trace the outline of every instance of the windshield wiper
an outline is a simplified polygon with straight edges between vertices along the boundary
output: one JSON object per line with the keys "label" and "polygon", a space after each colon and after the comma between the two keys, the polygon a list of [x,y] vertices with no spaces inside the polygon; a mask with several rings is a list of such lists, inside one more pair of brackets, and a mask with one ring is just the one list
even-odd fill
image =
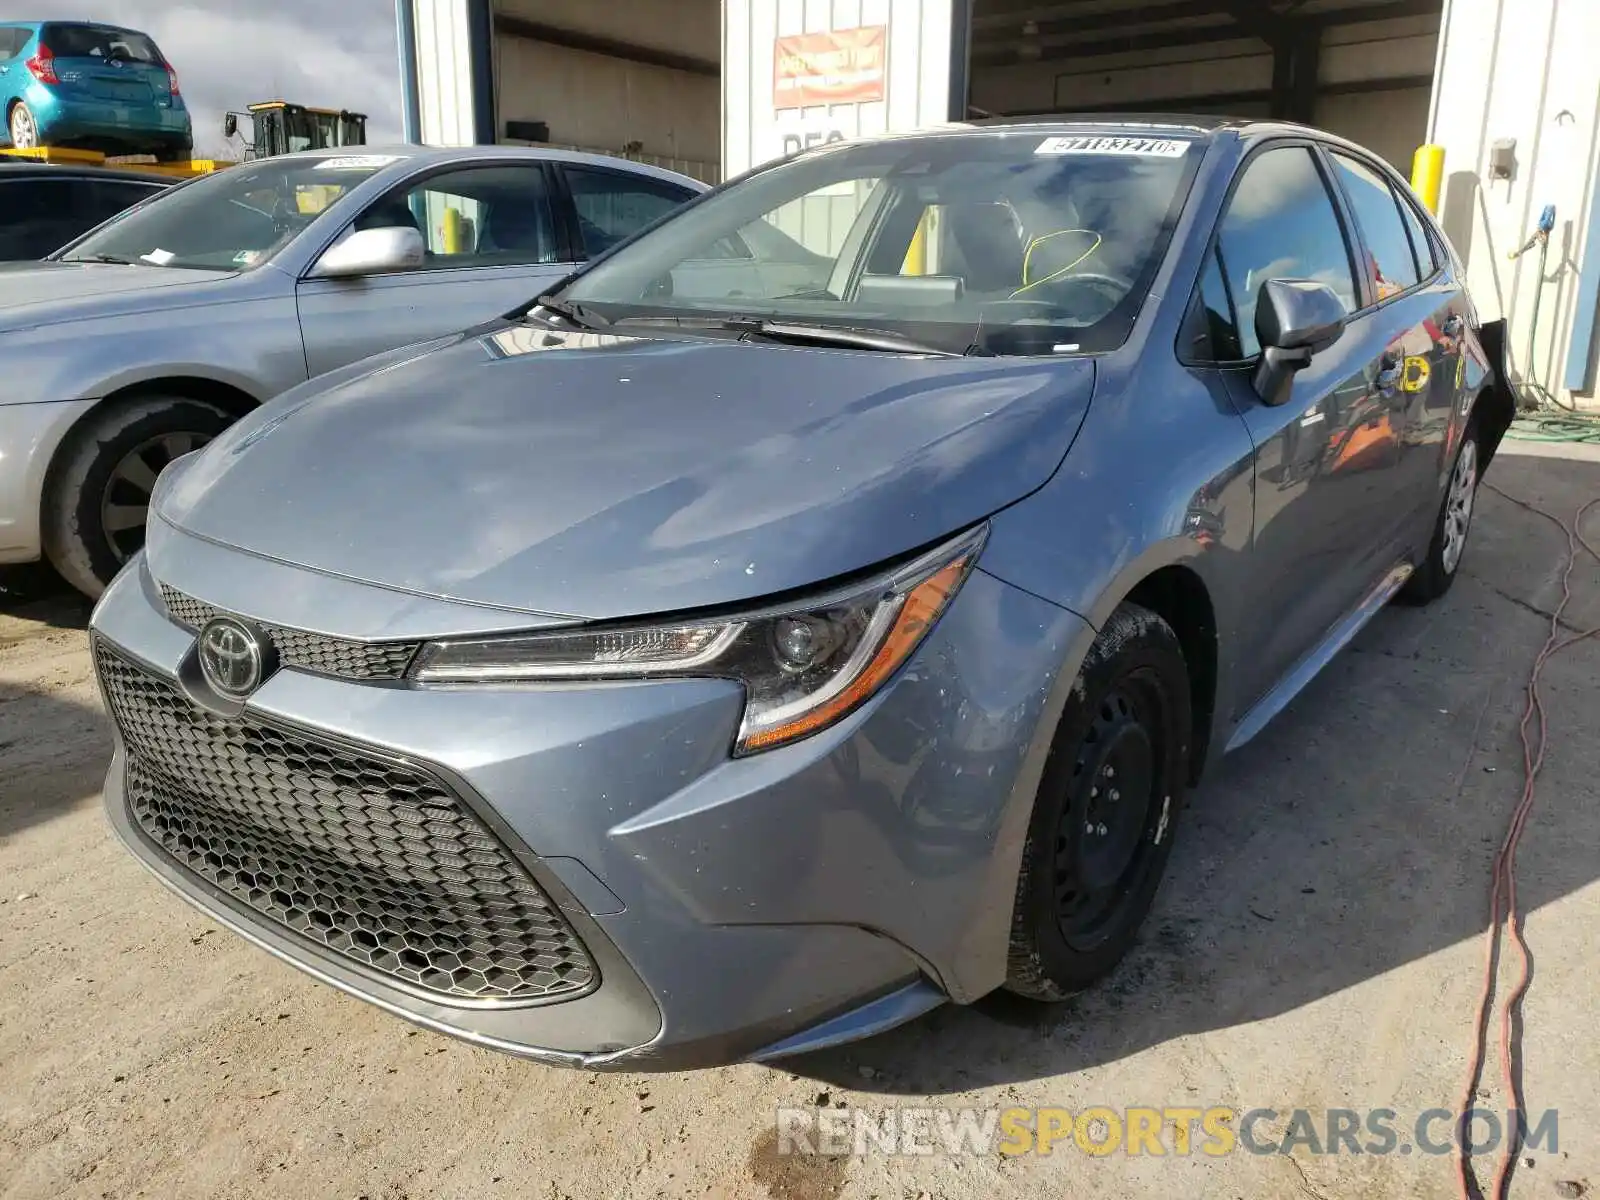
{"label": "windshield wiper", "polygon": [[100,253],[87,255],[67,257],[59,260],[65,262],[90,262],[115,265],[141,265],[128,258],[115,255]]}
{"label": "windshield wiper", "polygon": [[911,353],[958,357],[956,352],[879,329],[752,317],[670,317],[640,316],[620,319],[616,324],[669,324],[681,327],[719,328],[742,332],[747,337],[793,344],[818,345],[873,350],[891,353]]}
{"label": "windshield wiper", "polygon": [[538,297],[526,315],[530,316],[539,309],[552,313],[583,329],[596,330],[609,323],[578,302],[559,299],[547,295]]}

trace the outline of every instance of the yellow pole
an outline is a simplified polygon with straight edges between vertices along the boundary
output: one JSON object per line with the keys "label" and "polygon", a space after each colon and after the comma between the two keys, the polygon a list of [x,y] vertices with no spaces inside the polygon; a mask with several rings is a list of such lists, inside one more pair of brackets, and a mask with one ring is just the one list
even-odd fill
{"label": "yellow pole", "polygon": [[902,268],[901,274],[905,275],[920,276],[926,274],[927,262],[927,237],[929,218],[929,212],[925,210],[918,224],[908,249]]}
{"label": "yellow pole", "polygon": [[1445,151],[1443,146],[1435,144],[1424,144],[1417,149],[1414,156],[1411,183],[1413,189],[1432,214],[1438,216],[1441,194]]}
{"label": "yellow pole", "polygon": [[463,234],[463,220],[460,211],[453,207],[446,207],[444,211],[442,234],[444,255],[453,255],[461,253],[464,241]]}

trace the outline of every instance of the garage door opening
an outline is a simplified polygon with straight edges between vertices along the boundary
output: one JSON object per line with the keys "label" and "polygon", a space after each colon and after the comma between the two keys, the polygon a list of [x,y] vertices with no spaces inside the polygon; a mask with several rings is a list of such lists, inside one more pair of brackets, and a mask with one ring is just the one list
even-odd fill
{"label": "garage door opening", "polygon": [[1366,146],[1408,174],[1414,149],[1426,141],[1443,0],[1065,0],[973,0],[969,101],[973,115],[1020,115],[1071,112],[1191,113],[1284,118],[1320,127]]}
{"label": "garage door opening", "polygon": [[714,184],[721,176],[721,0],[612,0],[601,6],[582,0],[495,0],[493,7],[493,73],[499,140],[511,144],[546,144],[619,156],[664,167]]}

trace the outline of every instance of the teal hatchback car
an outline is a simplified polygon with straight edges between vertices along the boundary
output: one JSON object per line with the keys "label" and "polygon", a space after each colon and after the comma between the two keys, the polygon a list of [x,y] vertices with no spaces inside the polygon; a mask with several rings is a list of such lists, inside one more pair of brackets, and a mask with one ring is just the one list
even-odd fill
{"label": "teal hatchback car", "polygon": [[193,147],[192,124],[179,89],[178,76],[150,36],[138,31],[100,23],[40,21],[0,21],[0,112],[4,117],[5,135],[12,147],[74,146],[118,154],[154,154],[161,162],[189,158]]}

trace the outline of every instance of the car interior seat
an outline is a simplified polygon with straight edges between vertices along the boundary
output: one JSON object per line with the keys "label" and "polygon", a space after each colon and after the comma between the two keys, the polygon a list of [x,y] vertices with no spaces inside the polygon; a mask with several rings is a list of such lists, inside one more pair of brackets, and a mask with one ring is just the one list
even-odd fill
{"label": "car interior seat", "polygon": [[963,273],[968,293],[1008,295],[1022,284],[1024,249],[1016,216],[1010,205],[994,202],[950,204],[944,214],[948,235],[955,244],[964,262]]}

